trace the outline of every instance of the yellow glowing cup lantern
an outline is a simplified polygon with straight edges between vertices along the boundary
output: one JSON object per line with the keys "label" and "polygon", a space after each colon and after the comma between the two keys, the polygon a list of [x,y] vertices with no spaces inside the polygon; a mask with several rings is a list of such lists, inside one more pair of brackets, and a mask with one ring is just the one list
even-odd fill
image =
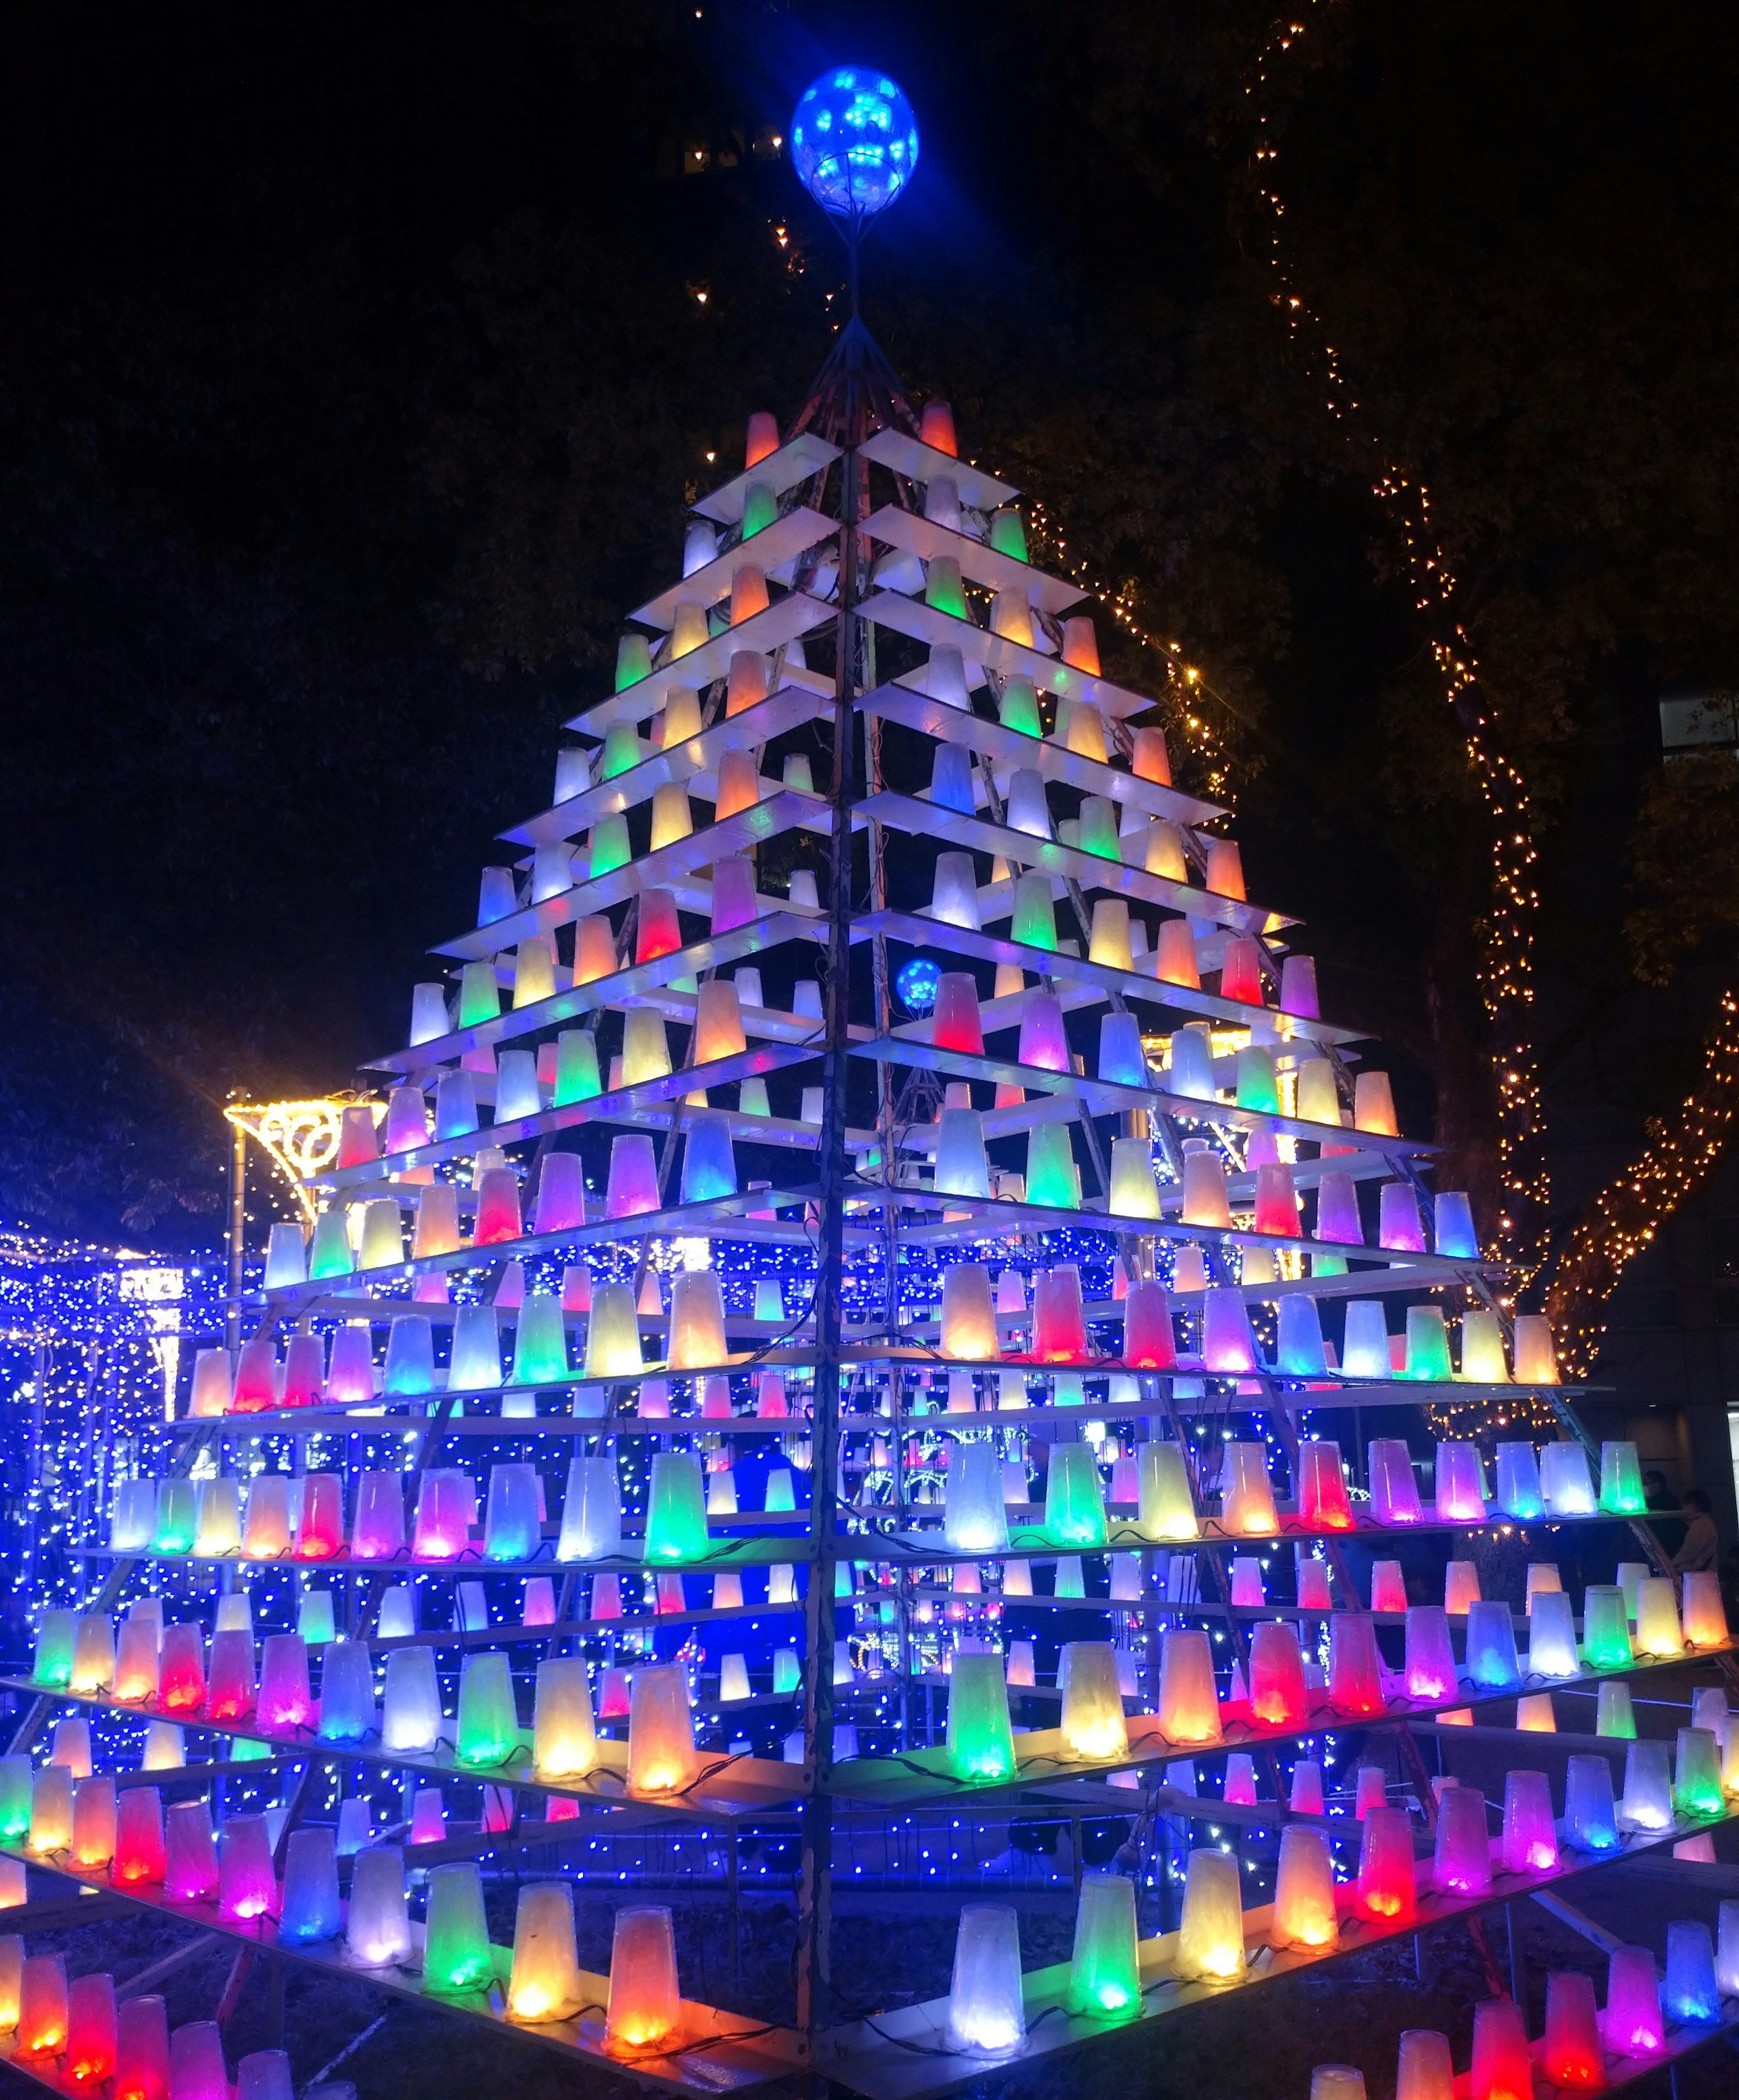
{"label": "yellow glowing cup lantern", "polygon": [[1183,1167],[1181,1218],[1184,1223],[1211,1227],[1229,1228],[1232,1224],[1224,1164],[1218,1154],[1205,1149],[1185,1154]]}
{"label": "yellow glowing cup lantern", "polygon": [[650,850],[654,853],[691,835],[694,829],[690,798],[684,785],[678,782],[666,782],[656,789],[652,800]]}
{"label": "yellow glowing cup lantern", "polygon": [[700,986],[696,1000],[693,1064],[704,1065],[743,1053],[747,1048],[737,986],[730,979],[713,978]]}
{"label": "yellow glowing cup lantern", "polygon": [[621,1057],[621,1085],[627,1088],[668,1076],[673,1070],[664,1021],[655,1008],[634,1007],[625,1012]]}
{"label": "yellow glowing cup lantern", "polygon": [[1553,1733],[1556,1732],[1556,1714],[1551,1695],[1549,1692],[1521,1696],[1516,1701],[1516,1728],[1521,1732]]}
{"label": "yellow glowing cup lantern", "polygon": [[395,1198],[377,1198],[361,1204],[361,1227],[357,1260],[359,1269],[371,1270],[396,1266],[404,1260],[402,1217],[399,1203]]}
{"label": "yellow glowing cup lantern", "polygon": [[117,1655],[113,1624],[106,1614],[80,1613],[75,1626],[73,1651],[69,1688],[75,1692],[93,1693],[112,1684],[116,1670]]}
{"label": "yellow glowing cup lantern", "polygon": [[457,1251],[461,1245],[458,1207],[459,1189],[455,1183],[435,1183],[422,1189],[418,1198],[417,1218],[413,1240],[413,1259],[422,1259]]}
{"label": "yellow glowing cup lantern", "polygon": [[529,2023],[545,2023],[570,2018],[580,2011],[584,2000],[578,1966],[572,1889],[565,1881],[548,1881],[524,1885],[519,1891],[507,2004],[509,2018]]}
{"label": "yellow glowing cup lantern", "polygon": [[196,1507],[195,1555],[201,1557],[223,1557],[239,1553],[241,1545],[241,1523],[239,1483],[232,1479],[223,1478],[199,1482]]}
{"label": "yellow glowing cup lantern", "polygon": [[588,1323],[584,1376],[590,1379],[638,1377],[643,1368],[638,1315],[632,1286],[624,1282],[597,1284]]}
{"label": "yellow glowing cup lantern", "polygon": [[951,1266],[943,1272],[940,1347],[942,1357],[966,1361],[995,1361],[1001,1353],[988,1269],[979,1264],[961,1264]]}
{"label": "yellow glowing cup lantern", "polygon": [[1489,1311],[1470,1310],[1463,1316],[1461,1335],[1461,1379],[1485,1383],[1507,1383],[1509,1376],[1502,1328],[1498,1314]]}
{"label": "yellow glowing cup lantern", "polygon": [[667,751],[702,734],[702,720],[699,692],[693,687],[673,686],[667,690],[660,748]]}
{"label": "yellow glowing cup lantern", "polygon": [[536,1672],[533,1727],[533,1765],[541,1777],[549,1779],[580,1776],[591,1771],[598,1758],[593,1709],[585,1661],[580,1657],[552,1657],[541,1663]]}
{"label": "yellow glowing cup lantern", "polygon": [[744,749],[724,752],[719,761],[714,821],[717,824],[754,806],[761,799],[761,784],[753,752]]}
{"label": "yellow glowing cup lantern", "polygon": [[1269,1534],[1277,1531],[1278,1522],[1264,1445],[1234,1440],[1225,1445],[1222,1476],[1222,1522],[1226,1531],[1248,1535]]}
{"label": "yellow glowing cup lantern", "polygon": [[158,1640],[156,1623],[146,1619],[127,1619],[118,1627],[113,1690],[116,1700],[126,1702],[142,1702],[155,1696],[158,1683]]}
{"label": "yellow glowing cup lantern", "polygon": [[1359,1131],[1397,1137],[1399,1134],[1389,1076],[1387,1072],[1367,1070],[1358,1072],[1354,1081],[1353,1127]]}
{"label": "yellow glowing cup lantern", "polygon": [[155,1719],[148,1724],[140,1763],[142,1771],[183,1769],[186,1765],[184,1732],[178,1724]]}
{"label": "yellow glowing cup lantern", "polygon": [[1326,1058],[1311,1056],[1300,1061],[1296,1074],[1296,1114],[1300,1120],[1335,1127],[1342,1123],[1340,1098],[1334,1069]]}
{"label": "yellow glowing cup lantern", "polygon": [[616,938],[608,917],[599,915],[583,917],[576,923],[574,983],[578,986],[596,982],[616,973],[617,968]]}
{"label": "yellow glowing cup lantern", "polygon": [[1105,763],[1108,757],[1104,715],[1098,708],[1088,701],[1075,701],[1070,705],[1064,741],[1069,752]]}
{"label": "yellow glowing cup lantern", "polygon": [[554,995],[556,988],[554,974],[555,961],[549,937],[539,933],[520,942],[515,952],[513,984],[513,1005],[516,1009],[536,1004]]}
{"label": "yellow glowing cup lantern", "polygon": [[1703,1649],[1726,1644],[1730,1636],[1718,1577],[1714,1571],[1687,1573],[1684,1578],[1683,1613],[1683,1635],[1686,1643]]}
{"label": "yellow glowing cup lantern", "polygon": [[1114,1138],[1112,1141],[1108,1209],[1114,1215],[1158,1220],[1162,1215],[1159,1190],[1153,1168],[1151,1146],[1147,1139]]}
{"label": "yellow glowing cup lantern", "polygon": [[1209,1635],[1201,1629],[1174,1629],[1166,1633],[1162,1650],[1158,1718],[1161,1732],[1173,1744],[1214,1744],[1221,1739],[1221,1723]]}
{"label": "yellow glowing cup lantern", "polygon": [[33,1776],[29,1845],[33,1851],[43,1855],[69,1849],[73,1839],[74,1785],[73,1773],[65,1765],[52,1764],[39,1768]]}
{"label": "yellow glowing cup lantern", "polygon": [[1199,1526],[1185,1454],[1180,1444],[1158,1441],[1143,1444],[1139,1452],[1139,1498],[1138,1528],[1143,1538],[1162,1541],[1188,1541],[1199,1537]]}
{"label": "yellow glowing cup lantern", "polygon": [[1322,1831],[1301,1824],[1291,1824],[1282,1829],[1273,1913],[1273,1941],[1277,1947],[1296,1946],[1322,1949],[1335,1945],[1338,1935],[1333,1868],[1326,1835]]}
{"label": "yellow glowing cup lantern", "polygon": [[1514,1327],[1515,1381],[1525,1384],[1556,1384],[1559,1379],[1550,1321],[1543,1314],[1516,1315]]}
{"label": "yellow glowing cup lantern", "polygon": [[670,639],[670,654],[673,658],[682,656],[704,645],[710,637],[706,608],[695,601],[681,600],[675,605]]}
{"label": "yellow glowing cup lantern", "polygon": [[[1189,865],[1177,827],[1159,820],[1149,825],[1143,838],[1145,871],[1163,879],[1182,883],[1189,880]],[[1186,918],[1162,921],[1162,951],[1166,946],[1164,937],[1168,929],[1176,929],[1189,941],[1186,951],[1176,933],[1172,936],[1179,950],[1176,960],[1186,964],[1194,982],[1197,964],[1193,935]]]}
{"label": "yellow glowing cup lantern", "polygon": [[1666,1577],[1647,1577],[1638,1582],[1635,1648],[1639,1655],[1667,1656],[1682,1652],[1686,1642],[1680,1626],[1673,1580]]}
{"label": "yellow glowing cup lantern", "polygon": [[1121,898],[1102,898],[1095,902],[1092,915],[1089,960],[1097,964],[1130,972],[1133,968],[1128,901]]}
{"label": "yellow glowing cup lantern", "polygon": [[67,1767],[77,1782],[90,1776],[94,1768],[90,1720],[82,1717],[67,1717],[58,1721],[55,1725],[50,1762]]}
{"label": "yellow glowing cup lantern", "polygon": [[604,2046],[612,2054],[625,2055],[668,2047],[678,2038],[682,2017],[671,1910],[648,1905],[622,1910],[616,1914],[612,1941]]}
{"label": "yellow glowing cup lantern", "polygon": [[1184,1981],[1231,1982],[1241,1980],[1246,1972],[1246,1959],[1238,1863],[1235,1856],[1216,1850],[1197,1849],[1189,1853],[1175,1960],[1176,1974]]}
{"label": "yellow glowing cup lantern", "polygon": [[1058,1674],[1062,1698],[1061,1727],[1065,1756],[1097,1762],[1114,1761],[1128,1754],[1128,1740],[1113,1648],[1107,1643],[1067,1643],[1062,1648]]}
{"label": "yellow glowing cup lantern", "polygon": [[1024,591],[1011,589],[995,592],[991,605],[991,632],[1025,648],[1033,646],[1031,605]]}
{"label": "yellow glowing cup lantern", "polygon": [[711,1367],[724,1363],[726,1356],[722,1300],[717,1275],[709,1269],[682,1272],[675,1276],[672,1282],[669,1365],[672,1370]]}
{"label": "yellow glowing cup lantern", "polygon": [[629,1785],[631,1792],[653,1795],[673,1793],[691,1783],[697,1763],[686,1671],[673,1664],[636,1670],[631,1678],[629,1745]]}

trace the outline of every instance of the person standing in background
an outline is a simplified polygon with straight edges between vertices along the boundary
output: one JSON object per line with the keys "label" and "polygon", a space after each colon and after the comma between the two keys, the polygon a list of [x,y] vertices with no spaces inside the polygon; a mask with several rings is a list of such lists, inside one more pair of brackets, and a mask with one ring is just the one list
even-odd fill
{"label": "person standing in background", "polygon": [[1718,1532],[1712,1514],[1712,1499],[1705,1489],[1695,1487],[1684,1491],[1680,1505],[1692,1514],[1684,1538],[1671,1563],[1675,1574],[1712,1570],[1717,1566]]}

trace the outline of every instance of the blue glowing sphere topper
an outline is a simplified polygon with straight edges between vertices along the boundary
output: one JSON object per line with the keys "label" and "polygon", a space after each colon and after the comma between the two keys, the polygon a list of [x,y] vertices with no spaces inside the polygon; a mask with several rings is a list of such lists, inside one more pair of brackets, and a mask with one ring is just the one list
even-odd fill
{"label": "blue glowing sphere topper", "polygon": [[875,69],[846,65],[832,69],[818,77],[804,92],[793,114],[791,135],[793,160],[800,179],[817,202],[834,216],[862,221],[881,212],[903,194],[915,171],[919,156],[919,135],[911,107],[896,82]]}
{"label": "blue glowing sphere topper", "polygon": [[917,957],[907,963],[898,973],[894,983],[898,995],[907,1009],[916,1015],[928,1012],[934,1007],[938,994],[942,973],[938,964],[929,958]]}

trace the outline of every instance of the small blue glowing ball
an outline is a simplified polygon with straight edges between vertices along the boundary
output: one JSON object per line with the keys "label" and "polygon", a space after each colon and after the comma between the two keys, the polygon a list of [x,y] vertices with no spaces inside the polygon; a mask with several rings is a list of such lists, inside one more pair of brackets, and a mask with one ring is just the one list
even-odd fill
{"label": "small blue glowing ball", "polygon": [[907,963],[896,976],[895,986],[898,995],[907,1010],[915,1014],[928,1012],[934,1007],[939,991],[941,970],[935,962],[920,956]]}
{"label": "small blue glowing ball", "polygon": [[874,216],[898,199],[912,179],[919,157],[919,135],[911,104],[896,83],[875,69],[850,66],[834,68],[819,77],[806,90],[794,112],[791,135],[793,161],[800,179],[813,197],[832,215],[861,220]]}

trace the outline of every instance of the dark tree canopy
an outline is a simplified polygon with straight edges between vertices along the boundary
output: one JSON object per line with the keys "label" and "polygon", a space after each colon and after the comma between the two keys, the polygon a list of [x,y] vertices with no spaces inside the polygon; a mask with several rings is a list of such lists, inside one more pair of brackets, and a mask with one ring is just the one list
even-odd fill
{"label": "dark tree canopy", "polygon": [[[622,612],[673,567],[683,496],[730,470],[751,408],[791,412],[826,347],[841,286],[838,251],[768,143],[806,79],[832,57],[868,56],[899,75],[925,128],[920,181],[870,251],[869,318],[916,394],[951,398],[967,448],[1019,482],[1062,543],[1203,668],[1234,768],[1252,884],[1307,917],[1335,1007],[1397,1043],[1412,1115],[1437,1114],[1477,1180],[1491,1132],[1474,954],[1489,862],[1459,726],[1434,669],[1378,470],[1424,476],[1494,720],[1526,773],[1541,818],[1541,1036],[1552,1110],[1566,1131],[1628,1144],[1683,1091],[1733,951],[1739,814],[1730,760],[1660,771],[1656,699],[1734,683],[1738,159],[1721,114],[1739,31],[1725,10],[1315,5],[1266,90],[1279,161],[1254,161],[1252,68],[1273,17],[1253,5],[678,6],[450,3],[338,11],[18,7],[0,27],[0,680],[7,699],[0,1022],[0,1208],[38,1223],[178,1243],[214,1233],[225,1093],[324,1090],[398,1035],[426,946],[468,924],[495,832],[543,796],[559,721],[603,675]],[[1288,331],[1259,194],[1278,165],[1287,264],[1322,328]],[[1321,340],[1338,354],[1344,414],[1326,406]]]}

